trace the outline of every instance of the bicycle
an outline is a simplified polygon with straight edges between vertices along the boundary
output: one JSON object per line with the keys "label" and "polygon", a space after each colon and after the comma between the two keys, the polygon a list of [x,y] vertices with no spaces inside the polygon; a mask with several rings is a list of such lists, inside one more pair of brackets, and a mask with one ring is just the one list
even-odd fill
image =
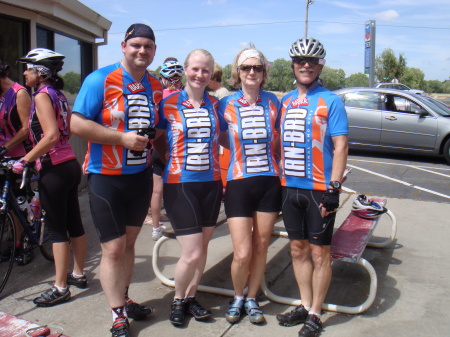
{"label": "bicycle", "polygon": [[51,242],[45,226],[44,217],[45,212],[43,209],[29,220],[27,209],[22,210],[20,204],[25,201],[30,202],[35,192],[31,188],[31,184],[37,181],[39,177],[34,169],[30,168],[25,169],[22,176],[22,182],[20,188],[25,190],[25,196],[15,196],[13,186],[14,186],[16,177],[12,171],[12,166],[14,161],[8,158],[4,158],[0,160],[0,176],[4,177],[1,188],[0,203],[0,252],[1,256],[0,265],[0,293],[2,292],[9,278],[15,260],[16,246],[16,228],[24,229],[21,239],[21,244],[26,250],[30,250],[38,246],[44,258],[50,261],[54,261]]}

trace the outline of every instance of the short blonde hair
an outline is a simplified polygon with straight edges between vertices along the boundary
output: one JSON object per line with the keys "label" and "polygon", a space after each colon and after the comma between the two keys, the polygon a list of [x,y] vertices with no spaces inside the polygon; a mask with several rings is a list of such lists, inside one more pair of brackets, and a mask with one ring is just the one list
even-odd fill
{"label": "short blonde hair", "polygon": [[184,63],[184,67],[185,69],[187,68],[189,64],[189,60],[193,55],[200,54],[204,56],[210,60],[212,64],[211,74],[211,76],[214,70],[214,66],[215,62],[213,57],[211,53],[208,51],[204,49],[196,49],[192,51],[187,55],[187,56]]}
{"label": "short blonde hair", "polygon": [[241,54],[248,50],[255,50],[259,55],[260,62],[263,66],[263,79],[261,83],[260,88],[262,89],[265,84],[268,80],[268,62],[266,58],[263,53],[255,48],[253,44],[248,45],[250,46],[241,50],[236,56],[232,66],[231,73],[230,85],[236,88],[241,86],[241,80],[239,74],[240,73],[239,68],[239,61]]}

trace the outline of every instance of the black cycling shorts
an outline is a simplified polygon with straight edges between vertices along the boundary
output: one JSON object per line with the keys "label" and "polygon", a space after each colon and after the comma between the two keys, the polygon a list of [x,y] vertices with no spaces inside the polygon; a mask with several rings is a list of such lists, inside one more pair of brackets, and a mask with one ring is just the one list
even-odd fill
{"label": "black cycling shorts", "polygon": [[45,222],[49,232],[51,241],[56,243],[69,242],[69,237],[76,238],[85,234],[80,213],[80,209],[78,197],[78,188],[81,178],[81,167],[77,160],[73,159],[59,164],[44,168],[39,173],[39,179],[38,183],[41,206],[45,211]]}
{"label": "black cycling shorts", "polygon": [[99,236],[100,242],[106,242],[120,237],[126,233],[126,226],[133,226],[137,227],[142,226],[148,211],[151,197],[153,180],[151,167],[150,166],[143,171],[135,174],[121,175],[88,174],[88,180],[90,205],[93,221]]}
{"label": "black cycling shorts", "polygon": [[324,191],[307,190],[287,187],[282,187],[282,208],[284,223],[289,239],[300,240],[308,240],[311,244],[320,245],[330,245],[332,237],[336,214],[335,212],[323,218],[318,206],[321,202]]}
{"label": "black cycling shorts", "polygon": [[163,163],[155,150],[153,150],[152,153],[152,162],[153,174],[160,176],[163,174],[165,167],[164,163]]}
{"label": "black cycling shorts", "polygon": [[166,211],[170,222],[177,236],[194,234],[202,232],[202,227],[212,227],[216,225],[220,209],[222,197],[222,180],[205,182],[171,183],[165,183],[163,190],[163,197]]}
{"label": "black cycling shorts", "polygon": [[257,176],[241,179],[228,181],[226,186],[225,199],[225,211],[227,218],[236,217],[253,217],[253,212],[279,212],[281,208],[281,187],[279,177],[275,176]]}

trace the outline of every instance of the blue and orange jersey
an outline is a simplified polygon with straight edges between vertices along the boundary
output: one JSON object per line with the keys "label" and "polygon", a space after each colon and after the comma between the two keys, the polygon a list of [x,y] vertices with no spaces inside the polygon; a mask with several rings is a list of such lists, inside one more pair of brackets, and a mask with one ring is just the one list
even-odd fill
{"label": "blue and orange jersey", "polygon": [[332,171],[332,165],[334,148],[332,137],[348,134],[348,122],[345,108],[341,98],[318,84],[307,93],[303,100],[299,100],[297,88],[282,98],[281,119],[281,157],[283,170],[281,182],[283,186],[325,191],[329,183]]}
{"label": "blue and orange jersey", "polygon": [[228,132],[230,143],[230,162],[227,175],[227,181],[262,175],[271,176],[278,176],[278,167],[275,156],[275,142],[278,135],[275,131],[280,128],[280,103],[278,99],[274,94],[260,90],[256,103],[253,108],[245,98],[242,90],[220,100],[219,105],[219,116],[225,120],[228,126]]}
{"label": "blue and orange jersey", "polygon": [[[89,75],[85,80],[75,102],[73,111],[82,114],[87,118],[107,127],[122,132],[137,131],[155,126],[158,122],[158,110],[159,104],[162,99],[162,86],[158,79],[146,71],[140,82],[136,82],[133,77],[118,63],[97,70]],[[140,155],[135,155],[128,149],[120,145],[108,145],[89,142],[86,156],[83,167],[86,173],[96,173],[108,175],[114,175],[131,174],[140,172],[150,165],[151,161],[150,151],[145,151]]]}
{"label": "blue and orange jersey", "polygon": [[[173,94],[162,101],[159,110],[160,120],[156,128],[162,129],[166,129],[166,135],[168,143],[170,157],[164,171],[163,178],[165,183],[203,182],[220,180],[219,149],[218,141],[221,127],[217,113],[218,100],[214,97],[210,96],[205,92],[201,105],[198,110],[193,107],[185,90],[181,92]],[[225,130],[226,125],[222,125],[222,130]]]}
{"label": "blue and orange jersey", "polygon": [[[0,146],[2,146],[15,136],[16,133],[23,127],[17,110],[17,94],[19,90],[26,90],[23,86],[16,82],[0,97]],[[26,153],[25,143],[23,142],[9,149],[8,150],[5,155],[15,158],[23,157]]]}

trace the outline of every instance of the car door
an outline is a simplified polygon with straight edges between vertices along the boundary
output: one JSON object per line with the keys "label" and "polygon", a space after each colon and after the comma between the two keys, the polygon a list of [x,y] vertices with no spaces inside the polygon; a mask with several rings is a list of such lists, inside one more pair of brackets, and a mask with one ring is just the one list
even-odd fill
{"label": "car door", "polygon": [[380,94],[376,92],[355,91],[346,93],[342,96],[348,116],[349,128],[349,143],[355,144],[378,145],[381,137],[381,112],[380,107],[381,103]]}
{"label": "car door", "polygon": [[433,150],[436,140],[437,126],[438,128],[437,118],[428,113],[425,107],[405,96],[390,94],[386,94],[384,98],[384,108],[382,111],[382,127],[380,145],[386,147],[390,147],[405,148],[421,150]]}

